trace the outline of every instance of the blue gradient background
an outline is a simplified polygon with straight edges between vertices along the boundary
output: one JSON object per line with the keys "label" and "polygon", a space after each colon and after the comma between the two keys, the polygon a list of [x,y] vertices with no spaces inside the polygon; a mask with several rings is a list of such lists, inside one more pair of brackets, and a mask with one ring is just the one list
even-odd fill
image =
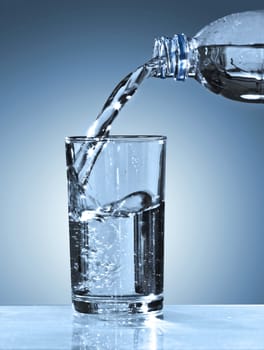
{"label": "blue gradient background", "polygon": [[[106,98],[120,79],[152,55],[153,38],[183,32],[191,36],[209,22],[228,13],[261,8],[264,1],[245,1],[234,2],[223,0],[218,2],[204,1],[116,1],[0,0],[0,84],[1,152],[0,211],[1,219],[0,262],[0,304],[57,304],[70,302],[70,282],[64,137],[68,135],[83,135],[101,108]],[[264,152],[264,106],[237,103],[211,93],[191,79],[184,83],[168,80],[149,79],[122,112],[112,129],[114,134],[163,134],[168,136],[166,197],[166,245],[165,290],[166,303],[264,303],[263,249],[264,245]]]}

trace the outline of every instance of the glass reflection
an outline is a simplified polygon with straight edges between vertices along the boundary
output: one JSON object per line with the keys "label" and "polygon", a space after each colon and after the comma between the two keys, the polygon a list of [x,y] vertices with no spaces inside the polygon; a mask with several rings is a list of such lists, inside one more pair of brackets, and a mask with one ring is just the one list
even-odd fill
{"label": "glass reflection", "polygon": [[72,350],[122,350],[128,349],[133,350],[147,349],[154,350],[163,350],[163,340],[162,319],[154,316],[142,317],[136,315],[132,317],[117,318],[111,317],[103,317],[99,315],[88,315],[75,313],[73,319]]}

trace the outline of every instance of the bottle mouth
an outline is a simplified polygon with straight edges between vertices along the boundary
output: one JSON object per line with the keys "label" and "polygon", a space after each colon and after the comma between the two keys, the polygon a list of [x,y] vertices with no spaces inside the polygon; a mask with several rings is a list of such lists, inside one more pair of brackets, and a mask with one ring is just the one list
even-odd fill
{"label": "bottle mouth", "polygon": [[158,65],[157,70],[155,76],[161,78],[172,77],[178,80],[184,81],[188,75],[188,58],[189,48],[188,41],[187,37],[183,34],[175,34],[172,38],[168,38],[163,36],[159,38],[155,39],[154,45],[153,56],[154,59],[158,59]]}

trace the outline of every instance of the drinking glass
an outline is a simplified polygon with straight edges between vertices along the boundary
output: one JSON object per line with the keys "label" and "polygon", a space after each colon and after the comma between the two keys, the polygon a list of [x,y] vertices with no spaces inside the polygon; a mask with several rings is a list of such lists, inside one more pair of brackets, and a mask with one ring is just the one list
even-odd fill
{"label": "drinking glass", "polygon": [[75,311],[96,314],[129,314],[133,313],[150,314],[161,314],[163,299],[164,232],[164,193],[166,137],[153,135],[141,136],[115,136],[101,138],[71,137],[66,137],[66,149],[68,188],[68,203],[70,246],[72,300]]}

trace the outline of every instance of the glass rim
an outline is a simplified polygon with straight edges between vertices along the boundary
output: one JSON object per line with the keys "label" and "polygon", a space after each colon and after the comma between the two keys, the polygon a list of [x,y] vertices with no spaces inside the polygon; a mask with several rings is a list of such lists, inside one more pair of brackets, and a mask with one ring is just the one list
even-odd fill
{"label": "glass rim", "polygon": [[129,142],[156,141],[164,141],[164,143],[167,139],[167,137],[162,135],[110,135],[106,137],[101,137],[75,136],[69,136],[65,137],[65,142],[76,142],[95,141],[114,141]]}

